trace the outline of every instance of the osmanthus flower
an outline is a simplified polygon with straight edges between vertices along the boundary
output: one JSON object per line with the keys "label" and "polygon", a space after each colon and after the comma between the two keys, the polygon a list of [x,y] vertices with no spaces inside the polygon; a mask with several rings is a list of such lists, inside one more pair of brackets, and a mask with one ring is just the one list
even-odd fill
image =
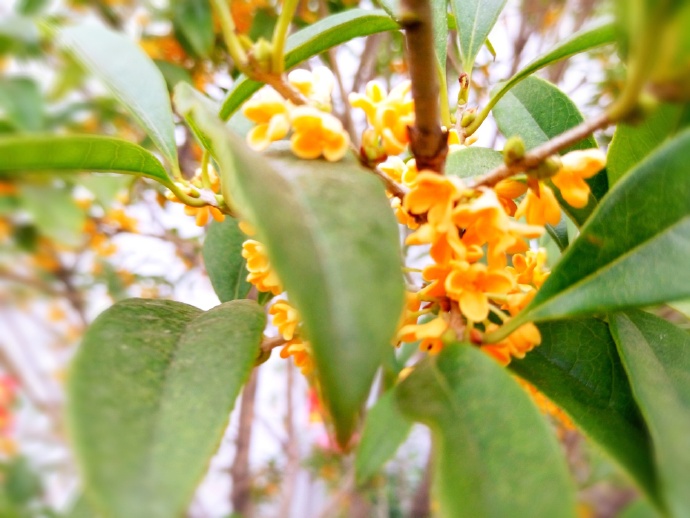
{"label": "osmanthus flower", "polygon": [[514,215],[516,219],[524,216],[528,224],[533,225],[544,226],[547,224],[556,225],[560,222],[561,216],[561,210],[558,202],[552,189],[539,181],[537,192],[534,189],[530,188],[518,207]]}
{"label": "osmanthus flower", "polygon": [[296,69],[290,72],[287,77],[288,82],[300,92],[305,97],[315,104],[319,108],[325,111],[330,111],[331,107],[331,96],[334,85],[334,78],[332,72],[326,67],[317,67],[311,71],[304,69]]}
{"label": "osmanthus flower", "polygon": [[473,322],[482,322],[489,316],[489,294],[507,294],[514,286],[514,279],[502,269],[492,269],[482,263],[470,263],[466,261],[452,261],[450,264],[452,269],[445,281],[446,292],[451,299],[456,300],[463,315]]}
{"label": "osmanthus flower", "polygon": [[285,359],[292,357],[295,364],[299,368],[303,375],[307,376],[313,371],[314,365],[310,344],[300,338],[295,338],[291,340],[281,349],[280,356]]}
{"label": "osmanthus flower", "polygon": [[478,197],[466,203],[459,204],[453,212],[453,223],[464,230],[462,240],[467,245],[481,246],[487,244],[487,256],[489,267],[504,267],[507,261],[506,254],[521,252],[527,250],[528,246],[525,240],[540,237],[544,231],[543,227],[518,223],[511,219],[505,211],[495,192],[489,189],[483,189]]}
{"label": "osmanthus flower", "polygon": [[516,254],[512,256],[512,266],[505,268],[509,271],[514,274],[517,283],[524,285],[532,285],[537,288],[541,286],[548,276],[549,272],[545,270],[546,260],[546,250],[542,248],[536,251],[532,250],[527,251],[524,255],[520,254]]}
{"label": "osmanthus flower", "polygon": [[273,324],[278,330],[282,337],[286,340],[291,340],[295,337],[296,329],[300,322],[300,318],[296,309],[286,300],[276,300],[269,309],[269,314],[273,316]]}
{"label": "osmanthus flower", "polygon": [[[527,323],[518,328],[506,338],[497,344],[486,344],[480,348],[504,365],[508,365],[513,357],[520,359],[525,357],[525,354],[541,343],[541,336],[537,327],[531,323]],[[494,324],[490,324],[487,328],[487,332],[492,332],[499,327]]]}
{"label": "osmanthus flower", "polygon": [[246,267],[249,273],[247,277],[247,281],[254,285],[260,292],[270,292],[276,295],[280,294],[283,290],[277,275],[272,268],[266,253],[264,245],[257,241],[252,239],[244,241],[242,249],[242,257],[246,259]]}
{"label": "osmanthus flower", "polygon": [[369,82],[365,89],[365,94],[351,93],[349,97],[350,104],[355,108],[360,108],[364,110],[368,122],[380,137],[383,148],[388,155],[397,155],[403,152],[409,141],[407,127],[414,123],[414,103],[410,95],[411,87],[411,81],[405,81],[395,87],[387,94],[384,88],[377,82]]}
{"label": "osmanthus flower", "polygon": [[427,322],[419,324],[404,325],[398,332],[397,337],[399,341],[406,342],[412,342],[421,340],[420,349],[432,353],[438,353],[443,347],[443,337],[450,328],[449,324],[441,315]]}
{"label": "osmanthus flower", "polygon": [[291,149],[299,158],[308,159],[316,159],[323,155],[326,160],[334,162],[340,160],[347,153],[350,142],[348,134],[344,130],[341,122],[334,116],[311,106],[298,106],[291,112],[291,121],[294,131],[291,141]]}
{"label": "osmanthus flower", "polygon": [[[195,217],[195,222],[197,226],[203,227],[209,222],[211,218],[219,222],[224,221],[225,215],[216,207],[208,205],[199,207],[185,206],[184,211],[186,215]],[[214,168],[209,166],[207,173],[207,177],[211,190],[216,193],[220,192],[220,179]],[[190,183],[199,189],[204,185],[201,168],[197,168],[195,174]],[[171,192],[167,192],[165,196],[168,200],[178,203],[183,203]],[[192,189],[189,185],[178,184],[180,188],[190,194]]]}
{"label": "osmanthus flower", "polygon": [[464,187],[459,179],[449,177],[426,171],[421,171],[411,184],[411,191],[404,197],[403,208],[411,214],[419,215],[426,214],[428,224],[438,233],[446,233],[452,225],[452,213],[455,203],[461,198]]}
{"label": "osmanthus flower", "polygon": [[544,414],[554,419],[559,424],[559,429],[557,432],[559,439],[563,431],[571,430],[575,430],[575,426],[567,414],[533,386],[520,378],[516,377],[516,381],[521,385],[532,398],[538,409]]}
{"label": "osmanthus flower", "polygon": [[280,140],[287,136],[290,130],[289,104],[283,97],[270,87],[264,87],[251,99],[244,104],[243,113],[248,119],[257,124],[247,135],[247,142],[254,150],[261,151],[266,149],[272,142]]}
{"label": "osmanthus flower", "polygon": [[590,191],[589,185],[584,180],[590,178],[602,170],[606,163],[606,158],[603,152],[598,149],[587,149],[569,152],[561,158],[562,166],[552,180],[555,186],[559,189],[562,196],[569,205],[576,208],[581,208],[586,206],[588,202]]}
{"label": "osmanthus flower", "polygon": [[509,216],[514,216],[517,209],[517,205],[514,200],[525,194],[528,188],[526,182],[518,180],[512,178],[508,178],[499,182],[499,183],[494,186],[494,191],[504,209]]}

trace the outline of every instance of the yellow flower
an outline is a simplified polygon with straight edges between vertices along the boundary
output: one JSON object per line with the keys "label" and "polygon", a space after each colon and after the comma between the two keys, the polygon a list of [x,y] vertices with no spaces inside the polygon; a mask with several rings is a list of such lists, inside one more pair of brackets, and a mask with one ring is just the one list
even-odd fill
{"label": "yellow flower", "polygon": [[264,292],[270,292],[277,296],[283,291],[278,277],[272,268],[265,251],[265,247],[260,242],[253,240],[248,240],[243,243],[242,257],[246,259],[246,267],[249,273],[247,277],[247,281],[256,286],[257,290]]}
{"label": "yellow flower", "polygon": [[283,338],[288,341],[294,338],[296,329],[301,320],[296,309],[286,300],[279,300],[274,302],[269,310],[269,314],[273,315],[273,325],[275,325]]}
{"label": "yellow flower", "polygon": [[527,190],[527,183],[510,178],[501,181],[494,187],[494,191],[498,197],[501,204],[509,216],[513,216],[517,210],[517,206],[513,200],[525,194]]}
{"label": "yellow flower", "polygon": [[312,372],[314,367],[310,344],[309,343],[298,338],[290,340],[281,350],[280,357],[286,359],[291,356],[296,366],[300,368],[302,374],[306,376]]}
{"label": "yellow flower", "polygon": [[443,346],[442,337],[449,328],[449,324],[441,317],[437,317],[430,321],[423,324],[416,324],[406,325],[401,328],[398,333],[398,339],[403,342],[413,342],[421,339],[420,350],[427,351],[433,354],[440,352]]}
{"label": "yellow flower", "polygon": [[326,67],[317,67],[312,71],[304,69],[295,69],[288,74],[287,81],[308,99],[313,102],[320,108],[330,111],[331,103],[331,96],[334,85],[334,78],[332,72]]}
{"label": "yellow flower", "polygon": [[417,176],[403,202],[403,206],[409,213],[417,215],[427,214],[427,220],[435,232],[444,233],[448,231],[452,224],[452,212],[454,205],[461,197],[462,183],[457,179],[422,170]]}
{"label": "yellow flower", "polygon": [[414,104],[410,95],[411,85],[410,81],[405,81],[392,89],[389,94],[376,82],[367,83],[364,96],[358,93],[351,93],[349,97],[350,104],[354,107],[363,109],[369,123],[381,138],[383,147],[387,154],[392,155],[400,154],[405,148],[409,140],[407,127],[412,125],[414,121]]}
{"label": "yellow flower", "polygon": [[306,159],[316,159],[322,155],[329,161],[339,161],[346,153],[350,143],[349,138],[340,121],[334,116],[310,106],[299,106],[292,111],[291,120],[294,129],[294,133],[291,139],[291,148],[298,157]]}
{"label": "yellow flower", "polygon": [[561,212],[560,207],[552,189],[546,185],[539,183],[539,193],[535,193],[534,189],[529,190],[515,212],[515,219],[525,216],[527,223],[531,225],[545,226],[548,223],[552,225],[556,225],[560,222],[561,216]]}
{"label": "yellow flower", "polygon": [[502,270],[491,270],[485,264],[479,263],[470,264],[466,261],[453,261],[451,264],[452,270],[446,279],[445,286],[448,296],[458,302],[461,312],[470,320],[476,322],[484,321],[488,317],[489,311],[489,305],[487,293],[492,294],[504,294],[510,291],[514,284],[512,278]]}
{"label": "yellow flower", "polygon": [[[527,323],[520,327],[512,333],[504,340],[496,344],[489,344],[482,346],[482,349],[496,359],[503,365],[510,363],[512,357],[521,359],[525,357],[525,354],[541,343],[541,336],[537,327],[531,323]],[[488,333],[498,328],[494,323],[486,327]]]}
{"label": "yellow flower", "polygon": [[195,217],[196,226],[202,227],[207,224],[211,217],[217,221],[220,222],[224,221],[225,216],[218,208],[210,206],[197,207],[185,206],[184,209],[185,214]]}
{"label": "yellow flower", "polygon": [[517,254],[512,256],[512,267],[508,267],[507,270],[514,274],[518,284],[528,285],[532,285],[538,288],[541,286],[548,276],[548,272],[544,269],[546,262],[546,250],[541,248],[537,251],[528,251],[523,255]]}
{"label": "yellow flower", "polygon": [[250,147],[258,151],[266,149],[272,142],[283,139],[289,133],[290,125],[288,103],[282,96],[269,87],[265,87],[243,106],[243,114],[250,120],[258,124],[247,135],[247,141]]}
{"label": "yellow flower", "polygon": [[570,152],[561,158],[562,166],[558,173],[552,179],[553,183],[560,191],[562,196],[569,205],[576,208],[581,208],[587,206],[590,191],[589,185],[584,180],[593,176],[599,172],[606,165],[606,158],[603,152],[598,149],[588,149]]}

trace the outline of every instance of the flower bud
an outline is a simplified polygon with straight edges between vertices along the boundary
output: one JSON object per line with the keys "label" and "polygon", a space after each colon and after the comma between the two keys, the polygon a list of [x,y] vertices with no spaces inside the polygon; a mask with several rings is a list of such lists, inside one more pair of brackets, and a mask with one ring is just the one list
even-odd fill
{"label": "flower bud", "polygon": [[558,156],[554,155],[547,158],[535,168],[527,171],[528,176],[541,180],[547,179],[558,173],[562,166],[561,160]]}
{"label": "flower bud", "polygon": [[524,140],[519,136],[515,135],[508,139],[503,149],[504,161],[506,165],[511,165],[523,159],[525,155],[525,147]]}

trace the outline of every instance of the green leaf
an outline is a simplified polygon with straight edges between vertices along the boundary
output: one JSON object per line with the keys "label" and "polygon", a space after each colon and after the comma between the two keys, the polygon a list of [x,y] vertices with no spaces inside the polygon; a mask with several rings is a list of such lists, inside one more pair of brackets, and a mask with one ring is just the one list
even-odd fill
{"label": "green leaf", "polygon": [[174,134],[174,125],[169,95],[162,75],[154,63],[139,46],[124,35],[98,25],[85,24],[61,29],[58,33],[59,44],[64,48],[87,69],[96,75],[141,125],[162,154],[174,168],[178,170],[177,151]]}
{"label": "green leaf", "polygon": [[451,6],[455,16],[459,40],[459,47],[463,68],[466,73],[471,74],[472,69],[477,55],[487,39],[501,12],[506,4],[506,0],[451,0]]}
{"label": "green leaf", "polygon": [[[509,91],[494,107],[493,113],[500,131],[507,137],[518,135],[524,140],[527,149],[531,149],[557,136],[580,123],[584,120],[574,103],[558,88],[545,80],[534,77],[529,77]],[[597,205],[597,201],[607,190],[607,175],[603,171],[586,181],[592,190],[588,205],[580,209],[571,208],[560,196],[558,189],[553,188],[563,209],[578,226],[582,225]],[[562,151],[562,155],[569,151],[596,147],[596,143],[592,136]]]}
{"label": "green leaf", "polygon": [[567,248],[569,244],[567,217],[561,214],[561,219],[559,223],[555,226],[548,224],[545,227],[549,235],[553,240],[556,245],[561,252]]}
{"label": "green leaf", "polygon": [[338,441],[345,446],[357,425],[360,411],[366,400],[375,374],[388,348],[403,306],[403,285],[401,271],[398,229],[381,185],[374,176],[363,171],[353,159],[333,164],[319,160],[311,161],[298,160],[288,152],[274,152],[270,161],[267,157],[253,152],[201,103],[194,99],[193,90],[180,84],[174,94],[179,113],[193,119],[211,145],[211,153],[220,165],[222,192],[230,193],[244,217],[257,229],[258,239],[266,246],[270,260],[302,318],[307,336],[312,346],[323,399],[334,421]]}
{"label": "green leaf", "polygon": [[25,57],[40,54],[40,35],[35,23],[29,18],[25,16],[4,15],[0,22],[0,56],[10,54],[14,57]]}
{"label": "green leaf", "polygon": [[75,452],[81,466],[87,496],[97,510],[110,518],[168,518],[182,514],[219,443],[238,393],[248,377],[258,353],[265,321],[263,310],[253,301],[233,301],[204,312],[182,303],[162,300],[131,299],[116,304],[99,316],[87,332],[72,366],[68,387],[68,416]]}
{"label": "green leaf", "polygon": [[614,23],[606,23],[576,33],[569,38],[558,44],[545,54],[533,60],[507,81],[502,83],[492,92],[492,96],[488,104],[492,106],[510,90],[523,80],[545,67],[573,56],[616,41],[616,28]]}
{"label": "green leaf", "polygon": [[661,515],[645,499],[639,499],[626,507],[621,513],[617,515],[617,518],[661,518]]}
{"label": "green leaf", "polygon": [[462,148],[456,151],[449,153],[446,163],[446,174],[463,178],[469,178],[487,173],[499,166],[504,162],[502,153],[489,148],[476,147],[472,146]]}
{"label": "green leaf", "polygon": [[127,141],[108,137],[79,135],[81,136],[45,136],[0,138],[0,172],[21,175],[26,171],[41,172],[67,171],[82,172],[116,172],[150,178],[166,186],[171,185],[171,181],[162,165],[155,156],[145,149]]}
{"label": "green leaf", "polygon": [[81,493],[74,501],[69,510],[64,514],[64,518],[98,518],[98,515],[94,512],[92,507],[85,496]]}
{"label": "green leaf", "polygon": [[578,427],[607,451],[622,467],[628,471],[646,493],[656,498],[657,492],[652,457],[651,447],[646,429],[632,395],[629,383],[617,352],[615,344],[606,323],[593,317],[540,323],[539,327],[543,342],[521,360],[512,360],[510,369],[533,385],[568,414]]}
{"label": "green leaf", "polygon": [[690,494],[687,490],[688,476],[690,472],[690,451],[687,446],[690,433],[690,335],[661,318],[638,310],[622,313],[610,315],[611,328],[624,366],[628,374],[633,393],[648,425],[653,443],[665,506],[670,516],[683,517],[690,515]]}
{"label": "green leaf", "polygon": [[686,122],[684,118],[690,110],[688,106],[673,104],[662,104],[652,114],[637,125],[629,125],[622,123],[617,126],[613,139],[609,147],[607,161],[607,171],[609,184],[612,185],[616,182],[628,171],[641,161],[660,145],[678,132]]}
{"label": "green leaf", "polygon": [[38,86],[31,78],[17,77],[0,78],[0,118],[6,118],[18,131],[33,132],[39,131],[43,128],[44,118],[43,110],[44,106],[42,95]]}
{"label": "green leaf", "polygon": [[437,357],[428,357],[396,389],[400,409],[409,417],[431,427],[434,458],[434,493],[439,505],[440,517],[508,517],[545,518],[575,516],[574,488],[558,443],[548,425],[525,392],[508,373],[493,360],[473,347],[465,344],[447,345]]}
{"label": "green leaf", "polygon": [[246,261],[241,255],[243,243],[247,238],[238,227],[238,221],[227,216],[223,222],[213,222],[208,229],[203,246],[203,256],[206,269],[214,289],[221,302],[245,298],[252,287],[246,280],[248,273],[246,269]]}
{"label": "green leaf", "polygon": [[388,391],[380,397],[376,403],[368,412],[364,424],[361,439],[356,451],[355,460],[355,476],[358,485],[363,485],[373,477],[395,453],[408,436],[413,423],[400,413],[394,391]]}
{"label": "green leaf", "polygon": [[435,54],[438,61],[439,69],[445,77],[447,55],[448,39],[448,0],[431,0],[432,21],[433,29]]}
{"label": "green leaf", "polygon": [[213,47],[215,36],[214,32],[211,8],[209,0],[176,0],[171,4],[173,11],[172,19],[175,29],[198,57],[204,58],[208,58]]}
{"label": "green leaf", "polygon": [[682,299],[690,296],[690,270],[687,266],[687,258],[690,254],[690,178],[687,174],[687,158],[690,153],[690,131],[686,131],[660,149],[621,179],[602,201],[577,239],[569,248],[528,307],[516,319],[520,321],[549,320],[590,313],[595,313]]}
{"label": "green leaf", "polygon": [[191,85],[193,84],[193,80],[189,72],[185,68],[163,60],[154,60],[154,62],[162,74],[166,83],[168,89],[171,93],[178,82],[185,82]]}
{"label": "green leaf", "polygon": [[[366,10],[356,8],[329,16],[312,24],[290,36],[286,43],[285,66],[288,69],[331,48],[355,38],[382,32],[399,29],[399,25],[387,14],[380,10]],[[243,77],[237,80],[224,101],[220,111],[220,117],[226,121],[249,97],[261,88],[262,83]]]}
{"label": "green leaf", "polygon": [[38,14],[45,9],[48,0],[19,0],[16,7],[17,11],[23,15],[28,16],[32,16]]}
{"label": "green leaf", "polygon": [[57,188],[52,185],[21,185],[21,198],[24,209],[30,214],[33,221],[42,234],[61,243],[71,246],[79,246],[83,240],[83,230],[86,217],[84,210],[77,206],[72,196],[71,191]]}

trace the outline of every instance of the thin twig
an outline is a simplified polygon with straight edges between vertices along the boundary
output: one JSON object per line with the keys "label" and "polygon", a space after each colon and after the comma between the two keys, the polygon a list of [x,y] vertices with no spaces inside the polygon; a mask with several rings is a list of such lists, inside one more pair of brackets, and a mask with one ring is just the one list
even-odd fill
{"label": "thin twig", "polygon": [[523,159],[510,165],[503,164],[475,181],[468,187],[475,188],[482,186],[493,186],[505,179],[525,171],[536,167],[547,158],[571,146],[595,132],[608,126],[613,122],[606,111],[594,118],[587,120],[527,153]]}
{"label": "thin twig", "polygon": [[307,99],[298,91],[289,84],[285,79],[283,75],[278,75],[261,70],[259,66],[251,55],[248,57],[249,69],[243,71],[252,79],[264,83],[270,86],[286,99],[297,105],[303,105],[308,103]]}
{"label": "thin twig", "polygon": [[281,336],[277,336],[272,338],[264,337],[260,347],[263,352],[268,352],[275,348],[286,344],[288,341]]}

